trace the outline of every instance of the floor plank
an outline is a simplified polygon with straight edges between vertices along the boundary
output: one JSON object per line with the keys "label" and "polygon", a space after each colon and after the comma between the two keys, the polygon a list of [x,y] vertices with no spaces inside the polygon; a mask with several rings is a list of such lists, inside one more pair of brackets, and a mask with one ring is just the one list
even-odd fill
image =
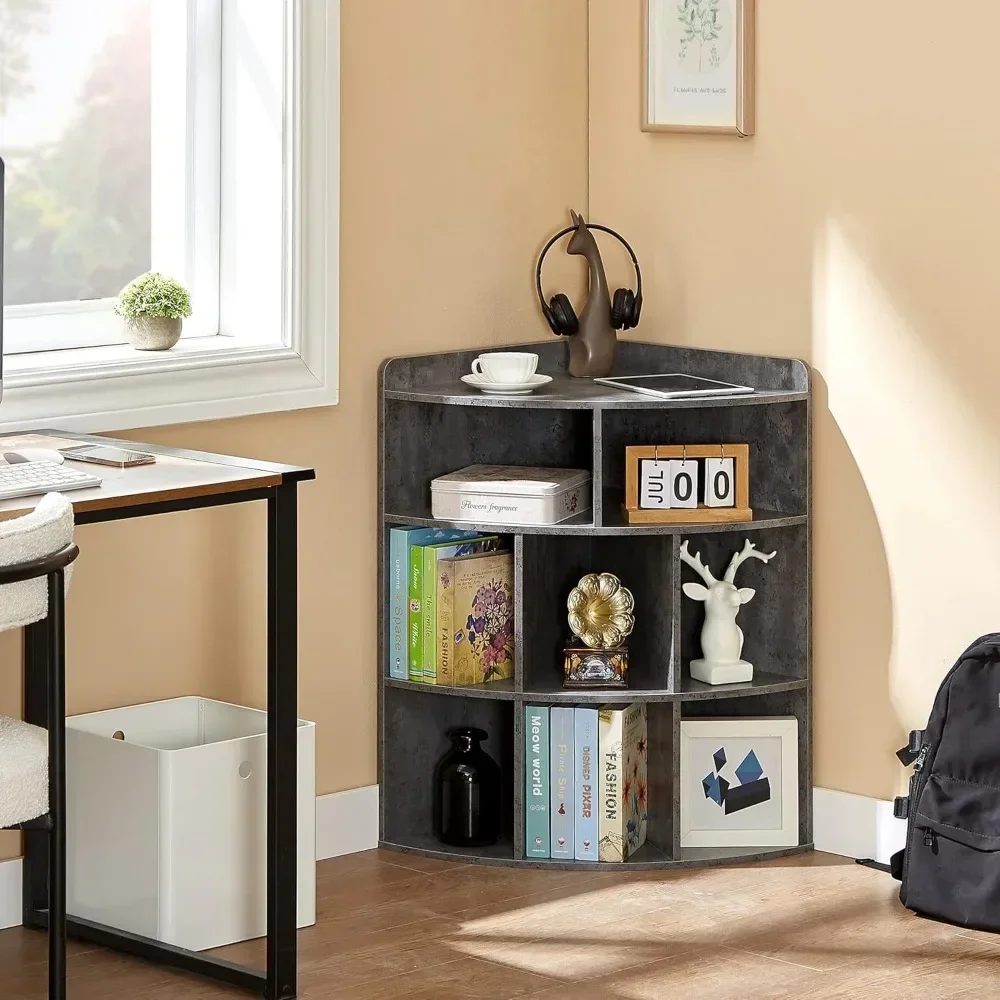
{"label": "floor plank", "polygon": [[[651,1000],[669,996],[710,1000],[832,1000],[837,997],[894,1000],[952,997],[971,1000],[992,994],[1000,977],[999,936],[961,930],[918,918],[899,906],[896,883],[887,876],[842,859],[816,853],[744,867],[656,872],[523,870],[456,864],[390,852],[372,851],[320,863],[317,884],[317,925],[299,932],[299,996],[335,1000],[506,1000],[523,997],[544,1000]],[[86,945],[70,944],[69,992],[73,1000],[225,1000],[246,994]],[[45,934],[13,929],[0,932],[0,996],[5,1000],[41,1000],[46,994]],[[264,962],[262,940],[218,950],[225,957],[259,966]]]}

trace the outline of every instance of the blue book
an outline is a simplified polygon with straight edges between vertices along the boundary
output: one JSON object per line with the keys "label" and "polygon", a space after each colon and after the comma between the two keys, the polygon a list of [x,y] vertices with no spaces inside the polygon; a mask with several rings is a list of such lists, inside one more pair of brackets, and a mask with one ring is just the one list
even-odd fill
{"label": "blue book", "polygon": [[574,712],[575,734],[575,760],[576,794],[574,811],[575,819],[575,860],[598,862],[599,833],[597,805],[598,795],[598,710],[594,708],[576,708]]}
{"label": "blue book", "polygon": [[550,858],[549,782],[549,707],[525,706],[525,853],[527,858]]}
{"label": "blue book", "polygon": [[574,820],[575,816],[574,769],[575,746],[574,711],[573,707],[552,707],[550,711],[551,780],[551,858],[574,860]]}
{"label": "blue book", "polygon": [[387,653],[390,677],[406,680],[408,676],[408,643],[407,639],[409,560],[409,547],[414,544],[421,545],[476,536],[474,532],[428,528],[399,527],[390,530],[388,577],[389,599],[389,615]]}

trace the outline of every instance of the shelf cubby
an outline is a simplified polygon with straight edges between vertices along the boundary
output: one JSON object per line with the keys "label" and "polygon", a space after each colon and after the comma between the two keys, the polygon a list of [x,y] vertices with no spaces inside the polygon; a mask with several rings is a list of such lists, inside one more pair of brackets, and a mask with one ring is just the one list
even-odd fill
{"label": "shelf cubby", "polygon": [[[551,384],[528,397],[486,397],[460,382],[479,350],[392,359],[380,371],[379,504],[379,717],[380,843],[389,848],[459,861],[550,868],[609,868],[595,863],[524,858],[522,803],[524,779],[523,712],[525,705],[621,704],[647,701],[649,769],[649,821],[646,844],[622,869],[704,866],[782,856],[811,848],[810,477],[810,392],[808,368],[800,361],[621,342],[618,373],[684,371],[756,386],[753,396],[663,401],[567,376],[565,345],[555,341],[523,347],[539,354],[539,369],[554,376]],[[384,567],[390,526],[460,527],[512,536],[515,559],[515,678],[465,689],[421,684],[388,677],[385,653],[389,627]],[[794,715],[799,721],[800,845],[789,848],[681,848],[679,842],[679,736],[682,718]],[[752,521],[744,524],[629,525],[622,515],[626,445],[750,443]],[[430,513],[430,479],[473,463],[575,467],[593,470],[593,509],[557,525],[521,527],[436,521]],[[636,628],[630,640],[630,687],[620,691],[567,690],[562,687],[563,648],[569,639],[565,599],[582,574],[603,571],[615,572],[636,598]],[[463,850],[440,845],[432,834],[432,806],[434,765],[449,746],[446,730],[457,725],[477,725],[491,734],[484,748],[499,762],[503,779],[504,834],[494,847]],[[681,595],[680,582],[698,578],[678,557],[685,538],[719,577],[747,537],[762,551],[779,553],[767,566],[753,559],[741,567],[736,583],[757,590],[738,621],[745,635],[744,656],[756,665],[752,682],[711,687],[691,679],[687,666],[699,653],[703,605]]]}
{"label": "shelf cubby", "polygon": [[430,693],[435,686],[414,684],[410,687],[386,686],[383,691],[382,705],[383,721],[392,738],[383,742],[381,760],[382,788],[392,789],[392,794],[380,796],[382,829],[380,839],[398,846],[422,850],[441,849],[433,834],[433,779],[436,763],[452,746],[446,731],[458,726],[476,726],[490,734],[483,747],[500,766],[503,798],[502,809],[503,824],[500,842],[490,849],[478,849],[493,858],[513,859],[515,776],[516,765],[514,748],[515,710],[510,700],[469,696],[435,697]]}

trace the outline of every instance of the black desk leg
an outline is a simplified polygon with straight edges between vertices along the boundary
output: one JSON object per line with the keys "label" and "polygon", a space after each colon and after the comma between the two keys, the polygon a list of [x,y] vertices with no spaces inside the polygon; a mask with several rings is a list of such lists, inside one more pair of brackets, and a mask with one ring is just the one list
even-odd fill
{"label": "black desk leg", "polygon": [[[49,627],[46,619],[25,627],[23,638],[24,721],[47,729],[49,722],[48,699]],[[39,929],[45,926],[35,915],[48,909],[48,893],[49,835],[43,829],[23,832],[22,907],[23,926]]]}
{"label": "black desk leg", "polygon": [[48,740],[50,787],[49,793],[52,827],[49,833],[49,878],[51,882],[48,922],[48,953],[49,997],[53,1000],[63,1000],[66,996],[66,827],[65,696],[65,577],[61,569],[48,576],[48,614],[47,623],[52,655],[49,682],[49,717]]}
{"label": "black desk leg", "polygon": [[268,615],[267,738],[267,915],[266,1000],[285,1000],[296,997],[297,853],[297,499],[295,483],[279,485],[268,499],[268,569],[267,592]]}

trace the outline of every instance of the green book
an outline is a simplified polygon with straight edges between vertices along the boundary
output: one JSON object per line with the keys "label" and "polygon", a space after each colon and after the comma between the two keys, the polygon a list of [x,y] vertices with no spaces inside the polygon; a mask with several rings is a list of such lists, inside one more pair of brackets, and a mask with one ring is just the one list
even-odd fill
{"label": "green book", "polygon": [[423,569],[422,546],[411,546],[409,557],[407,622],[408,657],[408,673],[410,681],[421,682],[423,678],[422,659],[423,648],[422,643],[421,612],[422,579]]}
{"label": "green book", "polygon": [[497,551],[501,543],[497,536],[485,536],[471,541],[447,542],[423,546],[422,551],[422,567],[419,575],[420,579],[419,604],[420,628],[419,642],[421,647],[417,660],[420,664],[423,683],[437,683],[437,654],[438,646],[437,615],[438,585],[438,560],[451,559]]}

